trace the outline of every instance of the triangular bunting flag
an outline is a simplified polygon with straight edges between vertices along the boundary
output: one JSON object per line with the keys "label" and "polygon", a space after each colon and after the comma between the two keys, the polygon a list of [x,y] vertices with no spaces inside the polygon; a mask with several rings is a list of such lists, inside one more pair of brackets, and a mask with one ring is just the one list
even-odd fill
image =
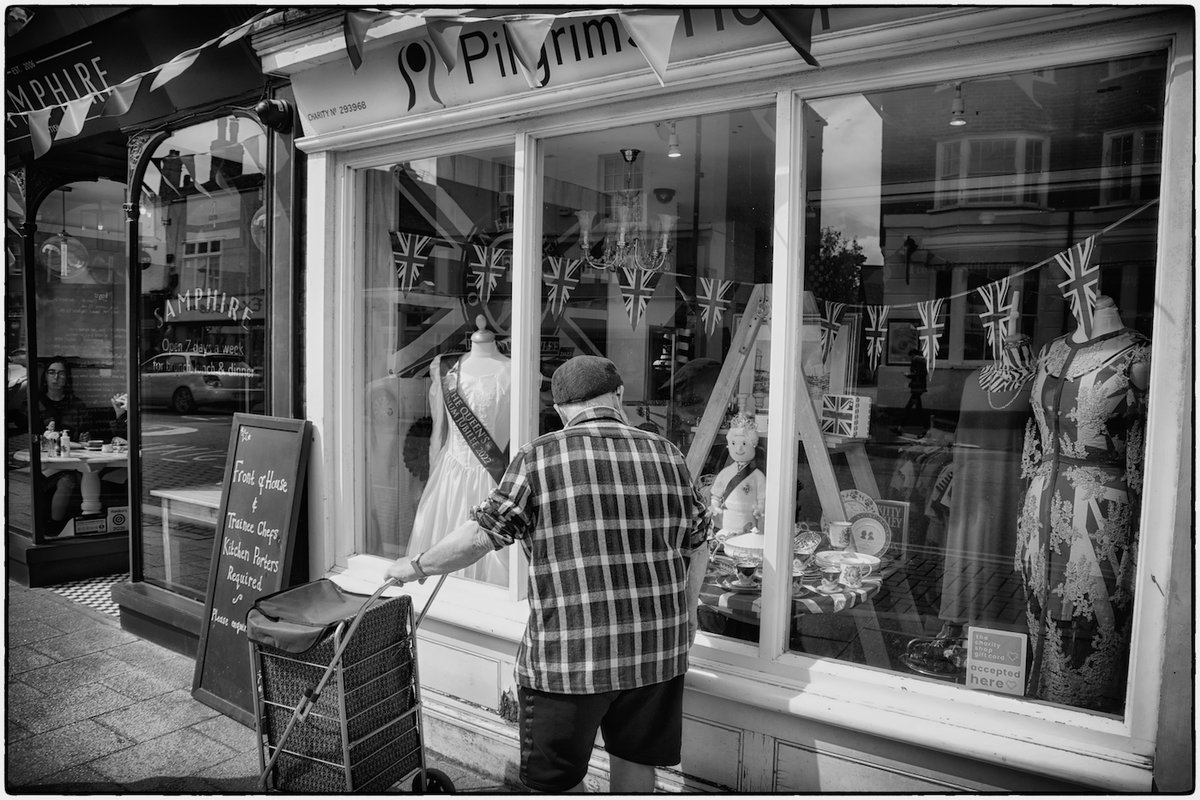
{"label": "triangular bunting flag", "polygon": [[481,245],[472,245],[473,257],[468,265],[473,278],[472,282],[484,303],[488,302],[491,293],[500,279],[507,272],[507,263],[509,259],[509,251]]}
{"label": "triangular bunting flag", "polygon": [[427,24],[427,29],[434,48],[446,67],[448,73],[452,71],[457,64],[458,58],[458,47],[459,37],[464,24],[460,21],[440,19],[428,19]]}
{"label": "triangular bunting flag", "polygon": [[245,37],[255,22],[262,18],[267,13],[274,12],[274,9],[270,9],[266,12],[261,12],[245,22],[225,34],[218,43],[218,48],[223,48]]}
{"label": "triangular bunting flag", "polygon": [[889,310],[889,306],[867,306],[868,324],[866,328],[867,354],[870,368],[873,373],[877,371],[884,349],[886,338],[886,324]]}
{"label": "triangular bunting flag", "polygon": [[1024,92],[1032,103],[1038,108],[1042,108],[1042,105],[1037,100],[1034,95],[1033,86],[1034,76],[1030,73],[1022,73],[1010,76],[1011,80]]}
{"label": "triangular bunting flag", "polygon": [[33,155],[36,160],[50,150],[52,142],[49,126],[49,119],[51,112],[56,106],[49,107],[29,112],[27,116],[27,122],[33,146]]}
{"label": "triangular bunting flag", "polygon": [[828,29],[828,9],[811,7],[780,7],[763,7],[762,12],[801,56],[805,62],[815,67],[821,66],[811,53],[812,45],[812,31],[814,16],[819,9],[821,13],[823,29]]}
{"label": "triangular bunting flag", "polygon": [[355,72],[360,68],[363,58],[363,50],[367,32],[375,15],[367,12],[352,12],[345,12],[343,24],[345,43],[348,57]]}
{"label": "triangular bunting flag", "polygon": [[211,195],[206,189],[200,176],[198,175],[196,167],[196,154],[180,155],[180,160],[185,170],[192,178],[192,184],[200,193],[211,199]]}
{"label": "triangular bunting flag", "polygon": [[90,95],[86,95],[68,103],[64,108],[64,114],[59,124],[55,137],[56,142],[71,138],[79,134],[82,130],[87,118],[87,114],[92,104],[94,97]]}
{"label": "triangular bunting flag", "polygon": [[1008,321],[1015,305],[1009,297],[1010,279],[1006,277],[998,281],[984,285],[977,290],[985,305],[985,309],[979,316],[988,342],[991,346],[993,359],[999,359],[1007,332]]}
{"label": "triangular bunting flag", "polygon": [[518,61],[524,69],[524,75],[531,89],[539,85],[535,77],[537,65],[540,59],[541,50],[555,18],[553,15],[532,15],[506,20],[503,24]]}
{"label": "triangular bunting flag", "polygon": [[136,75],[113,88],[101,112],[101,117],[110,117],[121,116],[128,112],[142,83],[143,75]]}
{"label": "triangular bunting flag", "polygon": [[933,300],[917,303],[918,310],[922,324],[917,329],[917,333],[927,365],[927,370],[930,375],[934,372],[936,364],[936,358],[940,349],[940,336],[945,324],[938,321],[943,301],[942,297]]}
{"label": "triangular bunting flag", "polygon": [[560,317],[569,299],[570,294],[579,283],[577,275],[582,263],[580,259],[571,259],[549,256],[545,259],[549,268],[543,271],[544,280],[549,289],[548,302],[553,316]]}
{"label": "triangular bunting flag", "polygon": [[636,330],[639,322],[646,309],[649,300],[653,295],[662,273],[649,272],[636,268],[622,267],[617,273],[618,282],[625,306],[626,313],[629,318],[633,329]]}
{"label": "triangular bunting flag", "polygon": [[151,84],[150,91],[156,90],[173,80],[189,68],[196,61],[200,54],[200,48],[186,53],[182,54],[161,67]]}
{"label": "triangular bunting flag", "polygon": [[665,86],[665,76],[674,35],[680,15],[678,11],[655,11],[620,12],[619,17],[624,27],[639,49],[658,79],[660,85]]}
{"label": "triangular bunting flag", "polygon": [[734,282],[726,280],[718,281],[713,279],[699,278],[699,284],[697,296],[701,311],[701,319],[705,324],[705,333],[710,336],[714,333],[723,316],[724,311],[729,307],[730,303],[726,296]]}
{"label": "triangular bunting flag", "polygon": [[417,283],[421,271],[428,261],[432,241],[432,237],[402,232],[390,231],[396,273],[400,290],[408,294]]}
{"label": "triangular bunting flag", "polygon": [[1069,301],[1071,310],[1082,330],[1086,339],[1091,337],[1094,311],[1099,290],[1099,264],[1095,262],[1099,251],[1099,233],[1054,256],[1055,260],[1067,275],[1067,279],[1057,285],[1064,296]]}

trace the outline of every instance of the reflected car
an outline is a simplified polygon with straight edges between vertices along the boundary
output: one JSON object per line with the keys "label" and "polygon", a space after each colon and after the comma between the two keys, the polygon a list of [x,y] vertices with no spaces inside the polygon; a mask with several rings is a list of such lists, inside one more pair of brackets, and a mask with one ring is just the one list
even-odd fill
{"label": "reflected car", "polygon": [[234,407],[248,410],[262,403],[264,396],[263,378],[261,371],[234,357],[212,354],[190,353],[168,353],[155,356],[143,362],[140,369],[141,404],[145,406],[165,406],[179,413],[188,413],[202,406]]}

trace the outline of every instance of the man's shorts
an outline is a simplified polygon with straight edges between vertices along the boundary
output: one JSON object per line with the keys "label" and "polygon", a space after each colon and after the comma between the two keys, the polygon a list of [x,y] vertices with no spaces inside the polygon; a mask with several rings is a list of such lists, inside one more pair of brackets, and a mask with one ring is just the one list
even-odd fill
{"label": "man's shorts", "polygon": [[668,681],[634,689],[582,695],[545,692],[518,686],[521,741],[520,779],[531,789],[544,792],[563,792],[579,784],[586,775],[597,731],[602,732],[606,750],[611,754],[634,763],[655,766],[671,766],[681,762],[682,714],[684,675]]}

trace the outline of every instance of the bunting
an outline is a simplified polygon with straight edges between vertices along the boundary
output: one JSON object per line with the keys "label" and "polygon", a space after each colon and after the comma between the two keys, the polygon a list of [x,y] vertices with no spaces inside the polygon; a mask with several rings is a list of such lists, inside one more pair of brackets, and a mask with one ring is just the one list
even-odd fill
{"label": "bunting", "polygon": [[701,318],[705,325],[706,334],[710,336],[714,333],[723,316],[724,311],[729,308],[730,303],[726,296],[729,290],[733,286],[733,282],[728,280],[717,280],[699,277],[700,287],[697,298],[701,306]]}
{"label": "bunting", "polygon": [[72,138],[80,133],[86,120],[88,111],[93,101],[92,96],[85,96],[67,104],[64,108],[64,114],[59,123],[58,129],[55,135],[55,142]]}
{"label": "bunting", "polygon": [[877,371],[880,360],[884,351],[887,330],[886,325],[889,308],[885,306],[867,306],[868,324],[866,328],[867,354],[870,368],[873,373]]}
{"label": "bunting", "polygon": [[366,12],[356,11],[349,11],[344,14],[343,25],[343,31],[347,55],[355,72],[360,68],[363,60],[363,49],[365,44],[366,34],[375,15]]}
{"label": "bunting", "polygon": [[121,116],[127,113],[132,106],[134,100],[141,86],[143,75],[136,75],[113,88],[101,111],[100,117],[110,117]]}
{"label": "bunting", "polygon": [[509,257],[509,251],[482,245],[472,245],[473,256],[470,261],[469,269],[473,277],[471,282],[479,294],[481,299],[485,304],[490,299],[490,295],[500,278],[506,274]]}
{"label": "bunting", "polygon": [[555,20],[555,15],[527,15],[506,20],[503,25],[518,61],[523,70],[523,74],[530,88],[537,88],[539,84],[536,78],[537,65],[540,59],[543,45]]}
{"label": "bunting", "polygon": [[934,372],[937,355],[940,349],[940,336],[945,324],[938,321],[943,302],[941,298],[931,300],[917,303],[918,312],[921,320],[921,325],[917,329],[917,336],[921,343],[922,351],[927,363],[927,370],[930,375]]}
{"label": "bunting", "polygon": [[649,300],[653,295],[662,273],[649,272],[636,268],[623,267],[616,273],[625,308],[633,329],[636,330],[639,322],[646,309]]}
{"label": "bunting", "polygon": [[807,64],[819,68],[819,63],[812,54],[812,31],[815,13],[820,10],[823,29],[829,29],[828,9],[812,7],[763,7],[762,12]]}
{"label": "bunting", "polygon": [[390,230],[389,234],[392,242],[393,256],[399,288],[405,293],[409,293],[418,282],[421,271],[429,259],[432,242],[432,237]]}
{"label": "bunting", "polygon": [[986,308],[979,316],[988,342],[992,349],[993,359],[998,359],[1002,350],[1008,326],[1009,319],[1015,307],[1015,302],[1009,295],[1010,279],[1006,277],[1000,280],[984,285],[977,290]]}
{"label": "bunting", "polygon": [[822,300],[819,325],[823,363],[827,361],[831,352],[840,327],[843,311],[845,307],[845,303],[826,301]]}
{"label": "bunting", "polygon": [[1068,277],[1057,285],[1063,295],[1069,302],[1072,312],[1083,331],[1085,338],[1090,338],[1096,301],[1099,291],[1099,264],[1095,261],[1099,249],[1098,244],[1099,234],[1090,237],[1055,256],[1055,260]]}
{"label": "bunting", "polygon": [[440,19],[428,19],[427,24],[427,30],[435,50],[446,67],[448,73],[453,71],[458,62],[458,41],[464,23],[452,20]]}
{"label": "bunting", "polygon": [[665,76],[671,48],[680,15],[679,11],[621,11],[619,18],[626,31],[634,42],[653,71],[661,86],[666,86]]}
{"label": "bunting", "polygon": [[556,317],[561,316],[569,299],[570,294],[579,283],[580,279],[577,274],[582,264],[582,260],[549,256],[545,259],[549,269],[543,271],[543,277],[549,289],[548,300],[552,315]]}

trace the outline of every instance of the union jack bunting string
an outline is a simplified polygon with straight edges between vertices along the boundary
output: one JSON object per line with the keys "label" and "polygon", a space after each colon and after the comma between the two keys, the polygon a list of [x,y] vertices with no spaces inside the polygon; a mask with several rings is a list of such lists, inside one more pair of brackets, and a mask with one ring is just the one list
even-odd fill
{"label": "union jack bunting string", "polygon": [[883,353],[886,336],[886,324],[889,308],[888,306],[867,306],[868,324],[866,328],[867,354],[871,371],[876,372]]}
{"label": "union jack bunting string", "polygon": [[1094,311],[1099,289],[1100,271],[1096,259],[1099,249],[1099,234],[1090,237],[1055,255],[1055,260],[1068,277],[1057,285],[1064,296],[1069,302],[1072,312],[1083,331],[1085,337],[1090,338],[1092,332]]}
{"label": "union jack bunting string", "polygon": [[734,281],[699,278],[700,288],[697,298],[701,306],[701,318],[705,325],[706,334],[711,336],[722,319],[724,311],[729,308],[730,303],[726,296]]}
{"label": "union jack bunting string", "polygon": [[921,324],[917,329],[917,333],[927,365],[927,372],[931,375],[935,370],[936,358],[940,348],[939,338],[945,324],[938,321],[944,299],[939,298],[917,303]]}
{"label": "union jack bunting string", "polygon": [[509,255],[508,251],[481,245],[472,245],[473,253],[469,266],[473,278],[472,282],[484,302],[488,301],[491,293],[498,281],[506,272]]}
{"label": "union jack bunting string", "polygon": [[1010,279],[1006,277],[981,287],[977,290],[985,305],[985,311],[979,315],[988,341],[992,348],[993,359],[999,359],[1003,347],[1004,339],[1007,334],[1010,316],[1015,306],[1015,300],[1009,296]]}
{"label": "union jack bunting string", "polygon": [[654,273],[635,268],[622,267],[617,276],[626,311],[632,326],[635,330],[654,292],[661,277],[661,273]]}
{"label": "union jack bunting string", "polygon": [[840,328],[840,322],[845,303],[821,301],[820,328],[820,336],[822,352],[822,362],[827,361],[832,350],[833,345]]}
{"label": "union jack bunting string", "polygon": [[432,237],[394,231],[389,232],[392,241],[393,255],[399,287],[406,294],[417,284],[421,271],[429,259]]}
{"label": "union jack bunting string", "polygon": [[580,282],[577,274],[582,264],[581,260],[550,256],[545,259],[549,269],[543,270],[543,278],[549,289],[548,301],[553,317],[561,316],[571,292]]}

